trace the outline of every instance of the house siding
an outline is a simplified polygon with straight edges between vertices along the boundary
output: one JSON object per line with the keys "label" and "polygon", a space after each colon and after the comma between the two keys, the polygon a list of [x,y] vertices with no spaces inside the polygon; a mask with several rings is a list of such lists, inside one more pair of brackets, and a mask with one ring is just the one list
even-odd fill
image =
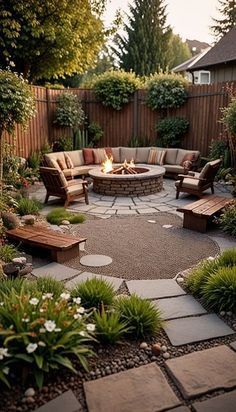
{"label": "house siding", "polygon": [[236,62],[235,62],[231,64],[228,64],[218,65],[210,69],[211,77],[211,83],[223,82],[228,81],[235,81],[236,79]]}

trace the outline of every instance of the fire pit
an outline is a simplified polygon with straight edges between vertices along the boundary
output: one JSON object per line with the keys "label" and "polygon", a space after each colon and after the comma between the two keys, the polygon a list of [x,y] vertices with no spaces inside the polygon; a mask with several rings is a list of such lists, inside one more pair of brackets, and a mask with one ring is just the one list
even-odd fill
{"label": "fire pit", "polygon": [[114,166],[112,163],[113,158],[107,158],[105,162],[103,163],[101,168],[95,168],[89,171],[89,175],[93,178],[93,188],[94,192],[104,195],[115,196],[136,196],[140,195],[143,196],[155,193],[161,191],[163,186],[163,176],[165,172],[164,168],[157,166],[147,166],[140,165],[136,166],[133,161],[129,162],[129,163],[125,161],[122,165],[118,165]]}

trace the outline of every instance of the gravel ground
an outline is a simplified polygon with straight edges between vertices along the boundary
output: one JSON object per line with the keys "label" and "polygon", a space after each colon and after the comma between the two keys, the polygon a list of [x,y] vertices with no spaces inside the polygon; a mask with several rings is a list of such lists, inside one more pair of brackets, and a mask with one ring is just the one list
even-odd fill
{"label": "gravel ground", "polygon": [[[180,271],[188,268],[197,263],[202,259],[217,254],[219,249],[215,242],[206,235],[191,231],[187,231],[182,228],[182,219],[175,215],[168,213],[160,213],[154,216],[121,217],[115,217],[108,219],[89,219],[82,225],[73,225],[71,232],[87,238],[85,254],[103,254],[112,257],[113,261],[110,265],[97,268],[80,265],[79,258],[68,261],[65,265],[85,271],[120,277],[127,279],[157,279],[172,278]],[[164,225],[173,225],[169,229],[161,227]],[[147,222],[149,220],[156,220],[155,224]]]}

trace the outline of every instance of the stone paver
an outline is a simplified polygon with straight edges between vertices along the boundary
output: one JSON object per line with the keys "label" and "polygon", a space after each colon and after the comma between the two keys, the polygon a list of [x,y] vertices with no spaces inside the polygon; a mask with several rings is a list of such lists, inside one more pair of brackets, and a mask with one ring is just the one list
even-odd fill
{"label": "stone paver", "polygon": [[187,407],[185,406],[181,406],[167,411],[165,412],[190,412],[190,409]]}
{"label": "stone paver", "polygon": [[34,411],[37,412],[82,412],[82,409],[83,410],[81,405],[71,390],[67,391],[61,395],[50,401],[36,410]]}
{"label": "stone paver", "polygon": [[233,334],[235,333],[230,327],[214,314],[208,314],[203,316],[183,318],[172,320],[167,321],[164,325],[164,329],[173,346],[177,346],[201,341]]}
{"label": "stone paver", "polygon": [[221,389],[229,389],[236,386],[236,354],[226,346],[224,345],[218,347],[196,352],[176,358],[171,359],[166,361],[167,372],[171,375],[185,399],[190,399],[195,396],[211,392],[211,391]]}
{"label": "stone paver", "polygon": [[231,341],[230,346],[231,348],[236,351],[236,341],[232,342]]}
{"label": "stone paver", "polygon": [[138,412],[154,412],[164,411],[170,408],[180,405],[180,402],[169,385],[160,368],[155,363],[143,366],[92,381],[84,383],[85,396],[89,412],[129,412],[133,411]]}
{"label": "stone paver", "polygon": [[138,213],[142,215],[145,214],[151,214],[156,213],[156,209],[154,208],[147,208],[143,209],[139,209],[138,212]]}
{"label": "stone paver", "polygon": [[135,293],[139,296],[143,298],[152,299],[163,298],[172,296],[176,296],[185,295],[186,293],[176,282],[175,280],[169,279],[159,279],[157,280],[132,280],[126,282],[128,289],[130,293]]}
{"label": "stone paver", "polygon": [[49,276],[57,280],[61,281],[75,276],[79,274],[81,272],[77,269],[73,269],[58,263],[54,262],[53,262],[43,266],[39,267],[33,270],[32,274],[37,277],[45,277]]}
{"label": "stone paver", "polygon": [[195,412],[224,412],[222,411],[229,412],[235,412],[236,410],[236,390],[231,392],[220,395],[202,402],[197,402],[193,404],[193,408]]}
{"label": "stone paver", "polygon": [[119,209],[121,210],[117,210],[117,215],[137,215],[137,214],[136,210],[125,210]]}
{"label": "stone paver", "polygon": [[189,316],[197,315],[207,313],[207,312],[202,306],[199,302],[189,295],[174,297],[165,299],[161,299],[157,301],[153,301],[160,310],[162,314],[162,318],[165,320],[179,318]]}
{"label": "stone paver", "polygon": [[93,208],[92,212],[94,213],[92,214],[105,214],[107,210],[107,207],[97,207]]}
{"label": "stone paver", "polygon": [[117,291],[123,282],[123,279],[114,277],[112,276],[108,276],[96,274],[89,272],[84,272],[65,283],[66,288],[70,290],[71,289],[77,284],[88,279],[94,278],[95,277],[100,279],[105,280],[112,284],[115,290],[116,291]]}
{"label": "stone paver", "polygon": [[95,267],[99,267],[106,266],[112,263],[112,258],[108,256],[102,255],[97,255],[93,254],[95,255],[87,255],[83,256],[80,260],[80,263],[84,266]]}

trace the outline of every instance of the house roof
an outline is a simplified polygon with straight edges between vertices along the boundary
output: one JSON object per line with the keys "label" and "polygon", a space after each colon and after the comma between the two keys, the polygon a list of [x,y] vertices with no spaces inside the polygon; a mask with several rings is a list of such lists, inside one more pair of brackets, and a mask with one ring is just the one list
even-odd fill
{"label": "house roof", "polygon": [[194,49],[193,51],[194,48],[196,52],[195,55],[196,55],[200,53],[207,48],[211,47],[210,46],[208,43],[199,41],[197,40],[186,39],[186,42],[189,48],[193,53]]}
{"label": "house roof", "polygon": [[195,64],[190,67],[191,71],[210,67],[211,66],[220,64],[225,63],[236,60],[236,26],[234,26],[225,36],[221,38],[219,42],[213,47],[199,60]]}
{"label": "house roof", "polygon": [[208,47],[200,53],[199,54],[192,57],[186,61],[177,66],[172,69],[173,72],[182,72],[191,70],[192,66],[196,64],[211,48],[212,47]]}

